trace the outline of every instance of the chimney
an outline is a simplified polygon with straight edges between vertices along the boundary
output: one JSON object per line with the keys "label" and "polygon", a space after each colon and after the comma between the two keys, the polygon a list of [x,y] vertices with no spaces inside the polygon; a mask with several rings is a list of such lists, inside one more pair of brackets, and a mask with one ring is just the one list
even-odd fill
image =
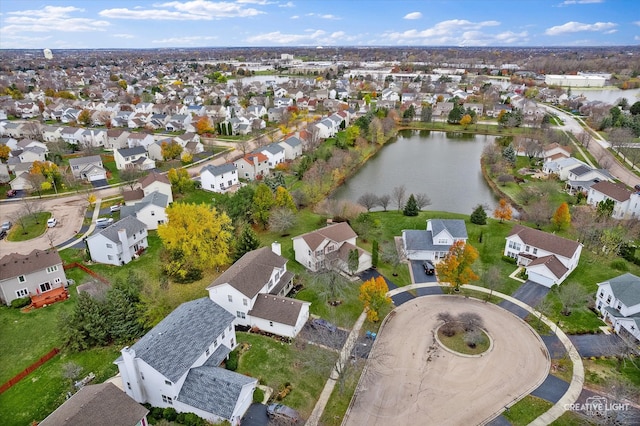
{"label": "chimney", "polygon": [[122,262],[125,264],[130,262],[132,258],[129,245],[127,236],[126,229],[118,229],[118,238],[121,244],[122,248]]}
{"label": "chimney", "polygon": [[276,241],[272,243],[271,248],[274,253],[280,256],[281,256],[281,244],[278,242]]}

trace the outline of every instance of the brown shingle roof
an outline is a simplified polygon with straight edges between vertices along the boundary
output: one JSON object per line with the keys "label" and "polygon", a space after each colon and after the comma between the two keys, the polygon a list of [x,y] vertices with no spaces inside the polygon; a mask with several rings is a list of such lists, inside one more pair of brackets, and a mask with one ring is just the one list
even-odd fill
{"label": "brown shingle roof", "polygon": [[523,242],[527,245],[542,249],[555,254],[561,255],[568,258],[572,257],[580,245],[580,243],[548,233],[538,230],[520,225],[514,225],[514,226],[508,236],[518,235]]}
{"label": "brown shingle roof", "polygon": [[124,191],[123,194],[122,193],[124,202],[131,201],[135,201],[140,200],[144,198],[144,193],[142,189],[134,189],[136,190]]}
{"label": "brown shingle roof", "polygon": [[341,222],[336,224],[330,225],[324,228],[301,235],[293,238],[303,238],[311,250],[314,250],[326,239],[336,242],[343,242],[351,238],[357,237],[357,235],[349,225],[347,222]]}
{"label": "brown shingle roof", "polygon": [[260,294],[256,300],[251,311],[249,311],[249,315],[260,318],[292,326],[296,324],[299,314],[304,302],[294,299],[272,295],[264,294]]}
{"label": "brown shingle roof", "polygon": [[607,181],[601,181],[591,186],[591,188],[617,201],[622,202],[626,201],[631,198],[632,192],[627,189],[623,184],[614,183]]}
{"label": "brown shingle roof", "polygon": [[274,268],[283,268],[287,261],[284,257],[278,255],[273,252],[270,247],[264,247],[245,254],[228,269],[207,287],[208,289],[223,284],[227,283],[249,298],[253,298],[264,286],[268,281]]}
{"label": "brown shingle roof", "polygon": [[152,172],[140,179],[140,181],[139,181],[143,188],[144,188],[156,181],[162,182],[171,185],[170,181],[166,175],[155,172]]}
{"label": "brown shingle roof", "polygon": [[545,265],[554,275],[558,279],[565,275],[568,270],[553,254],[548,256],[540,257],[530,262],[527,266],[528,267],[539,265]]}
{"label": "brown shingle roof", "polygon": [[26,255],[14,253],[4,256],[0,259],[0,281],[42,270],[48,267],[61,264],[62,262],[57,250],[34,250]]}

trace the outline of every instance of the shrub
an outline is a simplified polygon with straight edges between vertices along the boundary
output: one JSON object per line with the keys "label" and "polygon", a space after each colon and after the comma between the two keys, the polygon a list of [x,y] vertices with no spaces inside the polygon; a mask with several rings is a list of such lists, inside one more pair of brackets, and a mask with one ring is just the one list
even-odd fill
{"label": "shrub", "polygon": [[175,409],[171,407],[168,407],[163,409],[163,418],[169,421],[175,421],[177,417],[177,413]]}
{"label": "shrub", "polygon": [[264,391],[260,388],[255,388],[253,395],[253,402],[256,403],[262,403],[262,402],[264,399]]}
{"label": "shrub", "polygon": [[150,411],[150,414],[152,418],[158,420],[163,418],[163,409],[159,407],[152,407]]}
{"label": "shrub", "polygon": [[26,297],[14,299],[11,303],[11,307],[19,309],[29,305],[31,302],[31,300],[29,296]]}
{"label": "shrub", "polygon": [[617,260],[613,260],[610,264],[610,267],[619,271],[625,272],[629,270],[627,263],[624,260],[620,259],[615,259]]}
{"label": "shrub", "polygon": [[185,412],[184,417],[182,424],[186,426],[202,426],[206,425],[205,420],[193,413],[186,413]]}
{"label": "shrub", "polygon": [[239,357],[238,352],[234,350],[229,355],[228,359],[225,364],[226,368],[227,369],[231,371],[236,371],[238,366],[238,359]]}
{"label": "shrub", "polygon": [[507,256],[502,255],[502,260],[508,263],[513,264],[517,264],[517,259]]}

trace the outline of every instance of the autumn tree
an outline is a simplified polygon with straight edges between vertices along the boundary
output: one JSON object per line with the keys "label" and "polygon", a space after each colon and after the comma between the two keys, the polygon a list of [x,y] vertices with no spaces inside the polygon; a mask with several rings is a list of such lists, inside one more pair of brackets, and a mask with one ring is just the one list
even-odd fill
{"label": "autumn tree", "polygon": [[438,276],[440,282],[448,282],[457,292],[461,286],[475,280],[480,277],[473,271],[471,267],[479,255],[476,249],[468,243],[458,240],[451,247],[446,257],[436,265],[436,269]]}
{"label": "autumn tree", "polygon": [[174,203],[166,209],[168,222],[160,225],[157,232],[167,253],[167,258],[165,264],[165,270],[169,276],[181,282],[188,282],[200,278],[203,270],[212,268],[227,264],[230,260],[230,245],[232,234],[231,221],[225,212],[218,212],[215,207],[208,206],[204,204],[184,203]]}
{"label": "autumn tree", "polygon": [[172,139],[170,142],[165,141],[161,143],[161,155],[165,161],[172,160],[179,158],[183,151],[183,147],[179,143]]}
{"label": "autumn tree", "polygon": [[471,115],[467,114],[465,114],[460,120],[460,125],[462,125],[465,130],[467,129],[469,125],[473,122]]}
{"label": "autumn tree", "polygon": [[287,209],[292,212],[296,212],[297,208],[294,202],[293,198],[287,189],[282,186],[278,186],[275,191],[274,200],[273,206],[279,208]]}
{"label": "autumn tree", "polygon": [[178,193],[183,194],[188,191],[194,187],[194,183],[188,173],[186,169],[181,168],[177,169],[173,168],[168,171],[167,176],[172,186]]}
{"label": "autumn tree", "polygon": [[197,133],[201,135],[205,133],[213,133],[214,129],[210,120],[208,116],[205,115],[198,119],[194,125]]}
{"label": "autumn tree", "polygon": [[505,220],[510,220],[513,214],[512,209],[505,199],[500,199],[499,204],[494,211],[494,217],[500,220],[501,224]]}
{"label": "autumn tree", "polygon": [[571,222],[571,217],[568,204],[564,201],[558,208],[555,212],[552,218],[552,222],[556,230],[562,230],[566,229],[570,226]]}
{"label": "autumn tree", "polygon": [[269,221],[269,217],[270,211],[274,204],[274,199],[270,188],[265,183],[260,183],[256,189],[253,198],[253,218],[255,222],[261,224],[265,230]]}
{"label": "autumn tree", "polygon": [[367,311],[367,319],[372,322],[376,322],[379,321],[379,313],[383,309],[391,304],[391,299],[387,295],[388,287],[383,276],[379,276],[366,281],[360,286],[359,299],[363,302]]}
{"label": "autumn tree", "polygon": [[1,146],[0,144],[0,161],[3,162],[7,162],[9,157],[9,153],[11,152],[11,148],[7,145],[6,144],[2,144]]}
{"label": "autumn tree", "polygon": [[91,123],[92,119],[90,110],[84,109],[78,114],[78,123],[85,127],[88,127]]}

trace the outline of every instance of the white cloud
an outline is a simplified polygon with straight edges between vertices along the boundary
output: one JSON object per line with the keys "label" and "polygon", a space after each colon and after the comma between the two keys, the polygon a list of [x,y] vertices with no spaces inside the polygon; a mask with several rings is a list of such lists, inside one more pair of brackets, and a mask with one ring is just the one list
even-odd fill
{"label": "white cloud", "polygon": [[640,21],[634,21],[633,24],[637,26],[640,26]]}
{"label": "white cloud", "polygon": [[279,4],[278,7],[285,8],[291,8],[295,7],[295,4],[291,1],[288,2],[283,4]]}
{"label": "white cloud", "polygon": [[291,19],[298,19],[301,17],[298,15],[294,15],[289,18]]}
{"label": "white cloud", "polygon": [[440,22],[433,27],[421,30],[413,29],[402,32],[387,32],[383,34],[383,39],[394,41],[398,44],[422,44],[435,45],[439,44],[446,45],[457,45],[463,42],[473,42],[473,40],[462,40],[460,34],[466,32],[472,32],[477,36],[479,28],[490,27],[501,25],[498,21],[491,21],[473,22],[466,20],[449,20]]}
{"label": "white cloud", "polygon": [[313,17],[330,20],[341,20],[342,18],[336,16],[331,14],[323,14],[311,13],[307,13],[306,16]]}
{"label": "white cloud", "polygon": [[251,43],[265,43],[288,44],[292,45],[299,44],[310,43],[314,44],[318,39],[326,34],[326,32],[321,30],[311,30],[310,34],[284,34],[279,31],[262,34],[249,37],[246,40]]}
{"label": "white cloud", "polygon": [[135,36],[131,34],[126,34],[123,33],[119,34],[114,34],[111,36],[118,38],[128,39],[132,39],[136,37]]}
{"label": "white cloud", "polygon": [[610,22],[597,22],[593,24],[588,24],[572,21],[559,26],[555,26],[547,29],[545,32],[546,35],[559,35],[568,33],[572,33],[586,31],[594,31],[601,32],[610,31],[616,27],[617,27],[617,24]]}
{"label": "white cloud", "polygon": [[564,1],[558,5],[559,7],[572,5],[577,4],[595,4],[602,3],[605,1],[603,0],[566,0]]}
{"label": "white cloud", "polygon": [[242,4],[222,1],[218,2],[203,0],[193,0],[186,2],[179,2],[177,1],[155,4],[156,9],[144,9],[137,7],[132,9],[124,8],[106,9],[99,12],[99,15],[115,19],[161,20],[214,20],[228,18],[241,18],[257,16],[266,13],[254,8],[245,8]]}
{"label": "white cloud", "polygon": [[214,36],[186,36],[184,37],[176,37],[156,40],[152,40],[152,43],[157,44],[164,44],[172,46],[187,46],[197,44],[196,42],[214,40],[218,38]]}
{"label": "white cloud", "polygon": [[82,32],[105,31],[106,27],[110,26],[109,22],[102,20],[98,20],[87,18],[75,17],[71,14],[76,13],[84,12],[84,9],[69,6],[69,7],[46,6],[41,9],[35,10],[26,10],[7,13],[4,21],[6,25],[0,29],[0,33],[7,34],[9,33],[16,34],[27,32]]}
{"label": "white cloud", "polygon": [[422,18],[422,13],[420,12],[412,12],[405,15],[403,19],[412,20],[414,20]]}

